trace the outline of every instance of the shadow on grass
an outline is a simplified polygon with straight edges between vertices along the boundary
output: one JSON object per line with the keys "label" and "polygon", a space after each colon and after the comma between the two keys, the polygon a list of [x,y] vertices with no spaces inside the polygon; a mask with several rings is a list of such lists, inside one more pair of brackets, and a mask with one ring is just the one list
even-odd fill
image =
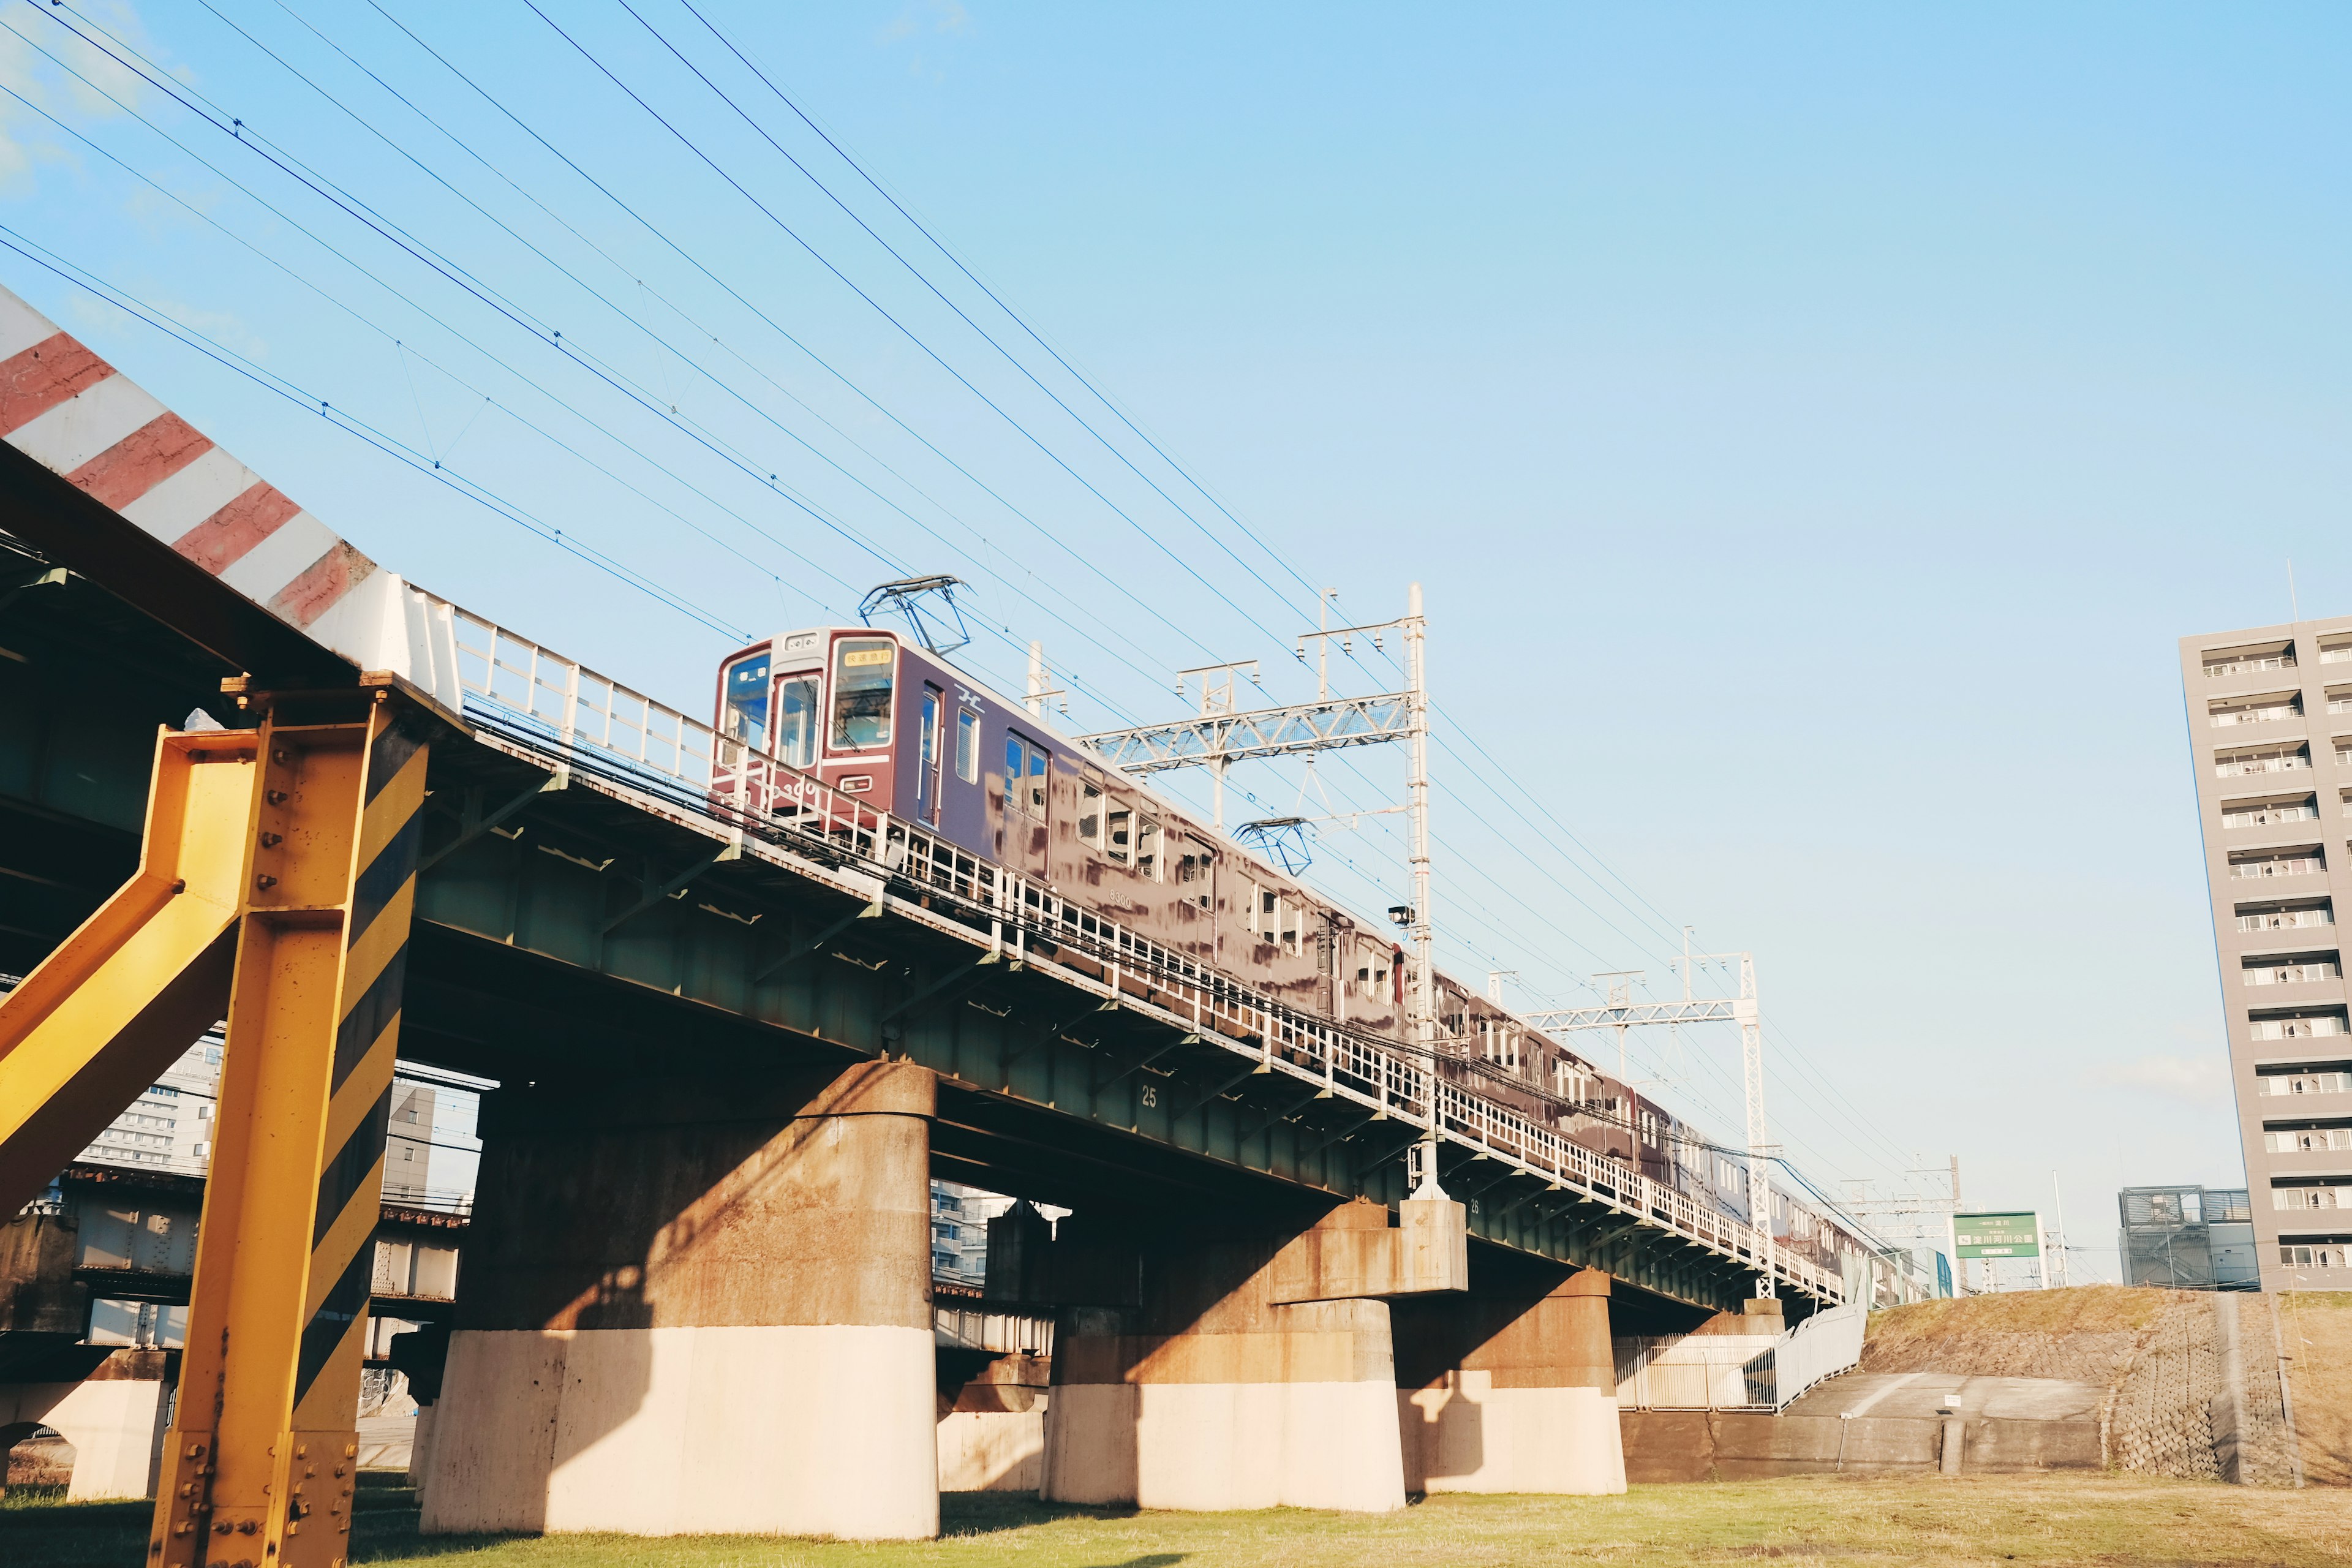
{"label": "shadow on grass", "polygon": [[[0,1562],[7,1568],[132,1568],[143,1561],[153,1505],[144,1500],[68,1503],[57,1496],[10,1499],[14,1505],[0,1509]],[[506,1541],[533,1539],[530,1534],[424,1535],[415,1492],[395,1478],[362,1475],[355,1499],[351,1558],[354,1563],[432,1558],[474,1552]],[[950,1493],[941,1494],[941,1539],[974,1539],[1067,1521],[1116,1521],[1137,1516],[1133,1506],[1090,1506],[1041,1501],[1033,1495],[982,1492]],[[1186,1554],[1160,1552],[1100,1568],[1176,1568]]]}

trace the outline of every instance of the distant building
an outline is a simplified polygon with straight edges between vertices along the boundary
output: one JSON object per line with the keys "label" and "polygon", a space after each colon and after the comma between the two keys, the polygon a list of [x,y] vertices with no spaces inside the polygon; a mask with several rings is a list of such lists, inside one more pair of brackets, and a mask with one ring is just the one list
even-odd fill
{"label": "distant building", "polygon": [[930,1184],[932,1274],[936,1278],[976,1287],[985,1284],[988,1220],[1010,1209],[1016,1200],[958,1184],[933,1180]]}
{"label": "distant building", "polygon": [[2119,1195],[2124,1282],[2130,1285],[2196,1289],[2260,1289],[2262,1286],[2253,1219],[2247,1189],[2210,1189],[2198,1186],[2145,1186],[2122,1189]]}
{"label": "distant building", "polygon": [[211,1152],[223,1042],[217,1034],[208,1034],[187,1050],[163,1077],[118,1116],[78,1158],[84,1162],[146,1168],[199,1177],[206,1172]]}
{"label": "distant building", "polygon": [[2337,879],[2352,893],[2352,617],[2189,637],[2179,644],[2190,741],[2221,977],[2231,1070],[2261,1273],[2266,1289],[2352,1289],[2352,1048],[2338,932]]}

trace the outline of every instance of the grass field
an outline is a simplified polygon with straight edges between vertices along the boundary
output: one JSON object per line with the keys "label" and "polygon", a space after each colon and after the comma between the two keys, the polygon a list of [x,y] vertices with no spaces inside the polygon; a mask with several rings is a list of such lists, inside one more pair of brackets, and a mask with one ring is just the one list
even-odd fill
{"label": "grass field", "polygon": [[[869,1545],[743,1537],[420,1538],[406,1492],[387,1489],[365,1494],[352,1552],[354,1563],[466,1568],[1354,1568],[1358,1565],[1624,1563],[1661,1568],[1780,1559],[1823,1564],[2333,1564],[2352,1563],[2352,1509],[2334,1488],[2288,1493],[2115,1475],[1940,1479],[1804,1478],[1759,1482],[1645,1487],[1612,1500],[1440,1497],[1389,1517],[1286,1511],[1223,1514],[1143,1513],[1055,1508],[1005,1495],[960,1494],[944,1500],[946,1536],[930,1543]],[[145,1504],[69,1505],[46,1500],[0,1509],[0,1563],[10,1568],[135,1568],[144,1558]]]}

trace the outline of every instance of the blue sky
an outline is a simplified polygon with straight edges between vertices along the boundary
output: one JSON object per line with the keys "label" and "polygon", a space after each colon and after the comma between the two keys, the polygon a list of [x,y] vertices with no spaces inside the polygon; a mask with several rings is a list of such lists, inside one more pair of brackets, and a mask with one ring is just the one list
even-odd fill
{"label": "blue sky", "polygon": [[[0,224],[623,563],[702,617],[667,608],[15,254],[0,276],[393,568],[659,696],[698,710],[727,637],[842,617],[863,587],[906,569],[965,574],[989,626],[973,662],[1008,679],[1034,636],[1074,689],[1073,729],[1170,714],[1175,667],[1260,656],[1275,699],[1309,689],[1285,650],[1326,585],[1357,618],[1385,618],[1422,580],[1448,744],[1437,753],[1441,954],[1455,971],[1517,970],[1517,1002],[1572,1004],[1593,972],[1640,967],[1661,995],[1685,922],[1703,951],[1752,950],[1761,973],[1776,1134],[1823,1184],[1960,1160],[1971,1200],[2045,1203],[2055,1168],[2078,1242],[2111,1249],[2117,1183],[2239,1179],[2173,639],[2285,616],[2290,558],[2308,615],[2347,612],[2346,20],[2326,7],[1617,8],[768,6],[697,0],[706,16],[1179,465],[1173,470],[920,236],[675,0],[546,5],[571,42],[520,0],[225,0],[171,6],[0,6],[0,80],[61,121],[5,102]],[[1736,1040],[1697,1031],[1636,1058],[1707,1126],[1738,1135]],[[1322,837],[1314,875],[1360,907],[1402,891],[1393,817]],[[246,145],[67,33],[77,16],[129,40],[184,94],[258,140]],[[1335,806],[1394,798],[1402,758],[1369,752],[1321,771]],[[1087,422],[1081,426],[784,159],[781,145]],[[1269,812],[1293,808],[1303,777],[1268,768],[1241,781]],[[373,225],[319,195],[285,165],[366,204]]]}

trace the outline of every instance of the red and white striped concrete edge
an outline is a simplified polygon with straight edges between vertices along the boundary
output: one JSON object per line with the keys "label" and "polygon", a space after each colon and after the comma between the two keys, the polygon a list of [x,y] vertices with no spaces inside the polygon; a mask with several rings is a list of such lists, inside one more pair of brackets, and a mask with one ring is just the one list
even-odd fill
{"label": "red and white striped concrete edge", "polygon": [[398,639],[386,641],[402,622],[402,583],[11,291],[0,288],[0,438],[77,485],[243,595],[366,668],[397,668],[408,663]]}

